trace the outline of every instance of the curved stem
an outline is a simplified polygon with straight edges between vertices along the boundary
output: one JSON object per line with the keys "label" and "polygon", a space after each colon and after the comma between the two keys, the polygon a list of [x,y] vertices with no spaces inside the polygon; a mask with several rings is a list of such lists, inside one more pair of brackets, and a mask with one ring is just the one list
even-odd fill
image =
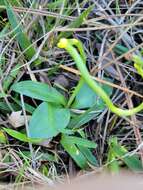
{"label": "curved stem", "polygon": [[76,48],[73,47],[67,39],[61,39],[59,43],[58,42],[58,47],[66,49],[67,51],[71,56],[75,62],[80,72],[82,77],[84,80],[89,86],[98,96],[102,98],[102,99],[110,110],[114,113],[115,113],[120,116],[129,116],[134,114],[142,110],[143,110],[143,103],[142,103],[138,106],[132,109],[124,110],[115,106],[112,102],[108,95],[106,93],[92,78],[87,69],[85,64],[84,64],[83,60],[77,51]]}
{"label": "curved stem", "polygon": [[69,39],[67,40],[71,43],[69,44],[76,46],[80,54],[81,58],[82,58],[84,63],[86,64],[86,56],[82,42],[76,39]]}
{"label": "curved stem", "polygon": [[[81,41],[80,41],[76,39],[68,39],[68,41],[69,41],[71,45],[73,45],[77,48],[84,63],[85,65],[86,63],[86,55],[84,51],[83,45],[82,45]],[[81,78],[83,77],[81,77],[71,96],[70,97],[66,107],[69,108],[73,102],[76,96],[80,90],[84,83],[84,80]]]}

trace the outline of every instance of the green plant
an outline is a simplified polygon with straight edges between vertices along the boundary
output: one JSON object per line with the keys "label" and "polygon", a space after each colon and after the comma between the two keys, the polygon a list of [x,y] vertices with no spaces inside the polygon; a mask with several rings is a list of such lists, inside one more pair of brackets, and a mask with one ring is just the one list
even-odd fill
{"label": "green plant", "polygon": [[[28,132],[28,136],[22,132],[18,132],[12,129],[3,128],[3,130],[13,137],[21,141],[36,144],[42,143],[44,141],[48,141],[52,138],[60,134],[61,134],[61,138],[60,143],[69,154],[72,157],[79,167],[84,168],[88,167],[90,162],[90,165],[96,165],[97,167],[97,162],[95,157],[92,153],[90,149],[96,148],[96,143],[88,140],[83,134],[85,132],[79,133],[78,129],[81,125],[76,128],[70,124],[71,116],[72,118],[72,113],[70,112],[70,108],[67,108],[67,101],[65,97],[59,92],[54,88],[43,83],[27,80],[29,81],[24,81],[16,83],[10,89],[16,92],[27,96],[33,98],[43,101],[33,112],[29,123]],[[84,123],[88,121],[88,119],[85,119]]]}
{"label": "green plant", "polygon": [[[23,129],[19,131],[7,128],[3,128],[3,132],[5,132],[9,135],[23,142],[28,143],[38,144],[45,140],[50,141],[54,136],[61,135],[60,143],[80,167],[83,168],[88,167],[90,162],[90,164],[97,165],[95,157],[92,153],[90,149],[96,147],[96,143],[88,141],[85,136],[81,136],[78,132],[79,127],[93,118],[99,114],[79,114],[83,117],[79,117],[75,114],[71,113],[70,109],[72,106],[73,100],[71,102],[66,100],[66,98],[54,88],[46,84],[38,82],[30,81],[23,81],[12,85],[11,90],[17,92],[15,96],[10,98],[15,102],[10,104],[14,111],[20,110],[22,106],[17,93],[33,98],[38,100],[36,103],[39,105],[35,108],[33,105],[28,104],[24,102],[25,111],[32,115],[29,124],[27,133]],[[19,46],[18,50],[21,52],[22,58],[19,63],[14,67],[7,79],[3,81],[3,86],[4,92],[7,92],[13,81],[13,80],[18,74],[22,64],[23,64],[23,60],[32,61],[34,65],[39,65],[41,62],[41,57],[37,58],[35,46],[32,44],[27,31],[23,29],[25,28],[23,20],[27,18],[25,14],[21,21],[15,13],[13,6],[22,6],[23,2],[19,1],[10,1],[6,0],[1,3],[6,11],[8,20],[7,28],[7,34],[5,32],[1,33],[1,38],[5,37],[8,34],[15,38]],[[71,22],[69,23],[68,28],[78,27],[83,24],[85,20],[93,8],[93,4],[89,8],[82,12],[82,14]],[[54,26],[54,19],[50,16],[47,20],[45,27],[50,31]],[[62,30],[53,44],[56,44],[59,39],[64,36],[69,37],[73,32],[66,33]],[[48,4],[52,9],[55,8],[61,7],[61,0],[59,0]],[[33,22],[34,27],[33,27],[36,31],[36,33],[40,33],[40,38],[43,34],[41,28],[37,22]],[[4,113],[8,111],[11,112],[7,106],[6,103],[1,101],[0,106]],[[64,14],[68,16],[69,12],[74,11],[67,6],[67,11],[64,10]],[[90,113],[91,107],[91,101],[86,103],[86,107],[90,109],[86,111]],[[57,22],[61,23],[65,22],[64,19],[61,19]],[[74,94],[71,99],[75,99],[77,93],[72,93]],[[8,33],[9,29],[12,29],[12,32]],[[80,87],[79,90],[76,86],[77,91],[80,93]],[[45,44],[44,49],[48,48]],[[65,6],[67,5],[67,1],[65,1]],[[75,123],[75,121],[77,125],[74,129]],[[1,94],[2,97],[7,95]],[[77,106],[82,107],[81,104]],[[86,86],[82,88],[88,88]],[[39,99],[41,102],[39,104]],[[76,103],[74,105],[76,108]]]}
{"label": "green plant", "polygon": [[[102,99],[108,107],[113,113],[115,113],[120,116],[129,116],[134,114],[142,110],[143,108],[143,103],[142,103],[138,106],[132,109],[126,110],[121,109],[117,107],[113,104],[111,100],[105,91],[93,80],[86,67],[85,62],[85,54],[81,45],[81,42],[75,39],[69,39],[63,38],[59,40],[58,46],[59,48],[63,48],[71,55],[75,62],[81,74],[82,78],[80,81],[79,85],[84,80],[89,86],[98,96],[102,98]],[[143,75],[143,71],[142,67],[143,63],[142,61],[138,61],[137,59],[134,55],[134,58],[136,58],[135,67],[136,67],[139,74]],[[77,48],[77,49],[74,47],[75,45]],[[78,52],[77,50],[78,48]]]}
{"label": "green plant", "polygon": [[133,171],[142,171],[143,169],[143,167],[138,155],[133,154],[128,152],[128,150],[123,146],[119,144],[116,137],[113,137],[109,139],[108,144],[109,145],[108,158],[107,162],[108,164],[108,169],[109,167],[110,171],[115,172],[119,172],[120,164],[119,160],[120,160],[128,166],[128,168],[132,170]]}

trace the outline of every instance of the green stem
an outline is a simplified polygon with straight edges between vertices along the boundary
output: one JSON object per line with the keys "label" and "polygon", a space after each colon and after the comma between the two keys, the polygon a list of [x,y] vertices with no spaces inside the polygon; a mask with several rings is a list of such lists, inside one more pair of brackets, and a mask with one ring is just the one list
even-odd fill
{"label": "green stem", "polygon": [[80,90],[84,83],[84,80],[81,78],[79,81],[77,86],[76,87],[69,100],[66,107],[69,108],[71,105],[76,96]]}
{"label": "green stem", "polygon": [[115,113],[120,116],[129,116],[141,111],[142,109],[143,111],[143,103],[142,103],[138,106],[132,109],[124,110],[117,107],[113,104],[109,97],[106,93],[92,78],[87,69],[85,64],[84,64],[83,60],[77,51],[76,48],[73,47],[67,39],[61,39],[61,40],[58,45],[58,47],[63,48],[65,48],[67,51],[71,56],[75,62],[79,71],[80,71],[81,75],[84,80],[89,86],[98,96],[102,98],[102,99],[110,110],[114,113]]}
{"label": "green stem", "polygon": [[[68,42],[69,40],[70,44],[76,46],[76,48],[77,48],[84,63],[85,65],[86,63],[86,55],[84,51],[83,45],[82,44],[79,40],[75,39],[69,39]],[[79,81],[77,86],[75,88],[70,98],[69,99],[68,103],[67,104],[67,108],[69,108],[74,100],[76,96],[80,90],[84,83],[84,79],[83,81],[82,76]]]}
{"label": "green stem", "polygon": [[82,42],[76,39],[68,39],[69,43],[72,45],[76,46],[79,52],[81,57],[83,60],[84,64],[86,64],[86,56],[83,45],[84,44],[80,43]]}

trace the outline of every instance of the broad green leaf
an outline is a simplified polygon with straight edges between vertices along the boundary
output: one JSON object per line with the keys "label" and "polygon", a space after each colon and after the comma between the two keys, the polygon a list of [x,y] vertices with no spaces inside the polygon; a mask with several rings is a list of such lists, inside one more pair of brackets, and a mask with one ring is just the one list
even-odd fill
{"label": "broad green leaf", "polygon": [[[12,6],[7,2],[9,1],[5,0],[6,9],[9,21],[13,30],[14,30],[15,35],[16,33],[16,38],[20,46],[24,52],[25,55],[28,60],[32,60],[31,59],[36,53],[36,52],[33,46],[29,40],[27,35],[25,34],[27,33],[24,33],[23,29],[14,12]],[[38,59],[34,61],[35,64],[39,64],[42,62]]]}
{"label": "broad green leaf", "polygon": [[97,162],[95,158],[89,149],[90,148],[96,148],[96,144],[93,142],[83,138],[73,136],[63,135],[62,136],[61,143],[65,149],[75,161],[82,169],[81,165],[85,165],[85,167],[88,163],[89,162],[90,164],[97,165]]}
{"label": "broad green leaf", "polygon": [[30,97],[33,98],[48,102],[51,102],[55,104],[61,104],[65,105],[66,103],[66,101],[63,95],[58,92],[55,88],[48,86],[48,84],[32,81],[30,81],[26,80],[28,81],[23,81],[12,85],[11,89],[17,92]]}
{"label": "broad green leaf", "polygon": [[[84,11],[83,11],[79,17],[78,17],[68,25],[68,28],[77,28],[81,26],[86,19],[87,17],[91,12],[94,6],[95,5],[93,5],[89,7]],[[61,32],[59,36],[58,35],[58,39],[62,38],[62,37],[66,38],[70,36],[72,36],[70,35],[74,32]]]}
{"label": "broad green leaf", "polygon": [[69,142],[65,135],[62,135],[61,141],[60,142],[66,151],[73,159],[80,168],[84,169],[88,167],[88,165],[87,161],[85,157],[73,143]]}
{"label": "broad green leaf", "polygon": [[12,137],[24,142],[39,143],[43,140],[39,138],[40,139],[36,139],[27,137],[27,135],[12,129],[4,128],[2,129],[9,134],[11,137],[12,135]]}
{"label": "broad green leaf", "polygon": [[[76,96],[75,100],[72,106],[72,108],[79,109],[89,108],[93,106],[94,105],[98,106],[97,107],[97,111],[99,107],[99,111],[100,110],[105,108],[105,104],[103,102],[89,86],[85,83],[84,83],[81,88],[77,95]],[[106,85],[102,85],[102,87],[106,92],[110,96],[112,93],[112,88]]]}
{"label": "broad green leaf", "polygon": [[73,136],[65,136],[64,138],[69,142],[71,143],[85,147],[92,148],[96,148],[97,146],[97,144],[84,138],[77,137]]}
{"label": "broad green leaf", "polygon": [[46,102],[41,103],[38,107],[34,112],[30,121],[29,126],[29,134],[31,138],[50,138],[55,136],[59,134],[64,129],[65,129],[69,122],[70,118],[70,113],[68,109],[62,108],[57,107]]}

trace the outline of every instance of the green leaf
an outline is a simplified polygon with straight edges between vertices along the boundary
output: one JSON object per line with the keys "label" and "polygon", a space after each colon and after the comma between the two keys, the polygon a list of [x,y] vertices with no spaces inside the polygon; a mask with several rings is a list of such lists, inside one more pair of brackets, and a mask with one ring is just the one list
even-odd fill
{"label": "green leaf", "polygon": [[130,155],[126,148],[123,146],[119,145],[119,144],[116,139],[112,138],[110,141],[110,146],[112,150],[112,151],[117,158],[123,160],[124,162],[131,170],[136,171],[143,171],[143,169],[141,161],[140,161],[138,156],[136,155]]}
{"label": "green leaf", "polygon": [[29,126],[29,134],[31,138],[50,138],[55,136],[59,134],[64,129],[65,129],[69,122],[70,118],[70,113],[68,109],[62,108],[57,107],[46,102],[41,103],[38,107],[34,112],[30,121]]}
{"label": "green leaf", "polygon": [[63,135],[62,136],[61,143],[65,149],[75,161],[81,168],[87,167],[88,162],[92,164],[97,166],[97,162],[95,158],[89,149],[90,148],[96,148],[96,144],[93,142],[83,138],[73,136]]}
{"label": "green leaf", "polygon": [[127,156],[125,156],[129,153],[125,151],[122,149],[123,148],[117,145],[114,145],[112,148],[113,150],[116,154],[116,156],[120,157],[131,170],[136,171],[143,171],[143,169],[141,161],[140,161],[138,156],[137,155]]}
{"label": "green leaf", "polygon": [[12,85],[11,89],[17,92],[30,97],[33,98],[48,102],[50,102],[56,104],[61,104],[65,105],[66,103],[65,97],[56,90],[55,88],[48,86],[48,84],[40,83],[41,82],[30,81],[26,80],[28,81],[23,81]]}
{"label": "green leaf", "polygon": [[66,136],[64,137],[68,139],[67,140],[71,143],[85,147],[92,148],[96,148],[97,146],[97,144],[93,142],[83,138],[72,136]]}
{"label": "green leaf", "polygon": [[[95,5],[93,5],[89,7],[84,11],[83,11],[79,17],[78,17],[68,25],[68,28],[77,28],[81,26],[82,23],[83,25],[83,23],[92,10]],[[74,32],[61,32],[59,36],[58,35],[58,39],[63,38],[61,37],[68,38],[70,36],[72,36],[70,35]]]}
{"label": "green leaf", "polygon": [[2,143],[6,144],[7,143],[7,139],[5,135],[1,129],[0,131],[0,145]]}
{"label": "green leaf", "polygon": [[34,139],[27,137],[27,135],[12,129],[4,128],[2,129],[9,134],[11,136],[19,140],[24,142],[39,143],[43,140],[39,138],[39,139],[34,138],[36,139]]}
{"label": "green leaf", "polygon": [[78,147],[81,152],[81,154],[82,152],[84,156],[85,156],[89,163],[95,166],[98,166],[97,160],[96,160],[95,156],[94,156],[89,148],[81,146],[78,145]]}
{"label": "green leaf", "polygon": [[[37,159],[39,161],[44,161],[57,162],[57,157],[54,155],[47,152],[42,152],[40,151],[36,153]],[[25,157],[30,159],[31,157],[31,152],[29,151],[20,151],[22,152],[19,151],[18,153],[21,158]]]}
{"label": "green leaf", "polygon": [[[5,0],[6,9],[9,21],[13,30],[14,30],[15,35],[16,33],[16,38],[20,46],[24,52],[25,55],[28,60],[32,60],[31,59],[36,53],[36,52],[33,46],[29,40],[26,34],[26,33],[23,32],[23,29],[14,12],[12,6],[7,2],[9,1]],[[35,64],[39,64],[42,62],[38,59],[34,61]]]}
{"label": "green leaf", "polygon": [[71,119],[69,124],[68,127],[73,129],[78,128],[82,126],[86,123],[93,119],[97,118],[97,116],[101,113],[103,109],[99,110],[99,107],[98,109],[96,104],[95,106],[94,106],[83,113],[79,115],[74,115],[72,119]]}
{"label": "green leaf", "polygon": [[[99,111],[100,110],[105,108],[105,104],[103,102],[89,86],[85,83],[84,83],[81,88],[77,95],[76,96],[75,100],[72,106],[72,108],[79,109],[89,108],[93,106],[94,105],[98,106],[97,107],[97,111],[99,107]],[[102,85],[102,87],[106,92],[110,96],[112,93],[112,88],[106,85]]]}
{"label": "green leaf", "polygon": [[60,142],[64,148],[73,159],[80,168],[84,169],[88,167],[88,165],[87,161],[85,157],[73,143],[69,142],[67,137],[66,135],[62,135],[61,141]]}

